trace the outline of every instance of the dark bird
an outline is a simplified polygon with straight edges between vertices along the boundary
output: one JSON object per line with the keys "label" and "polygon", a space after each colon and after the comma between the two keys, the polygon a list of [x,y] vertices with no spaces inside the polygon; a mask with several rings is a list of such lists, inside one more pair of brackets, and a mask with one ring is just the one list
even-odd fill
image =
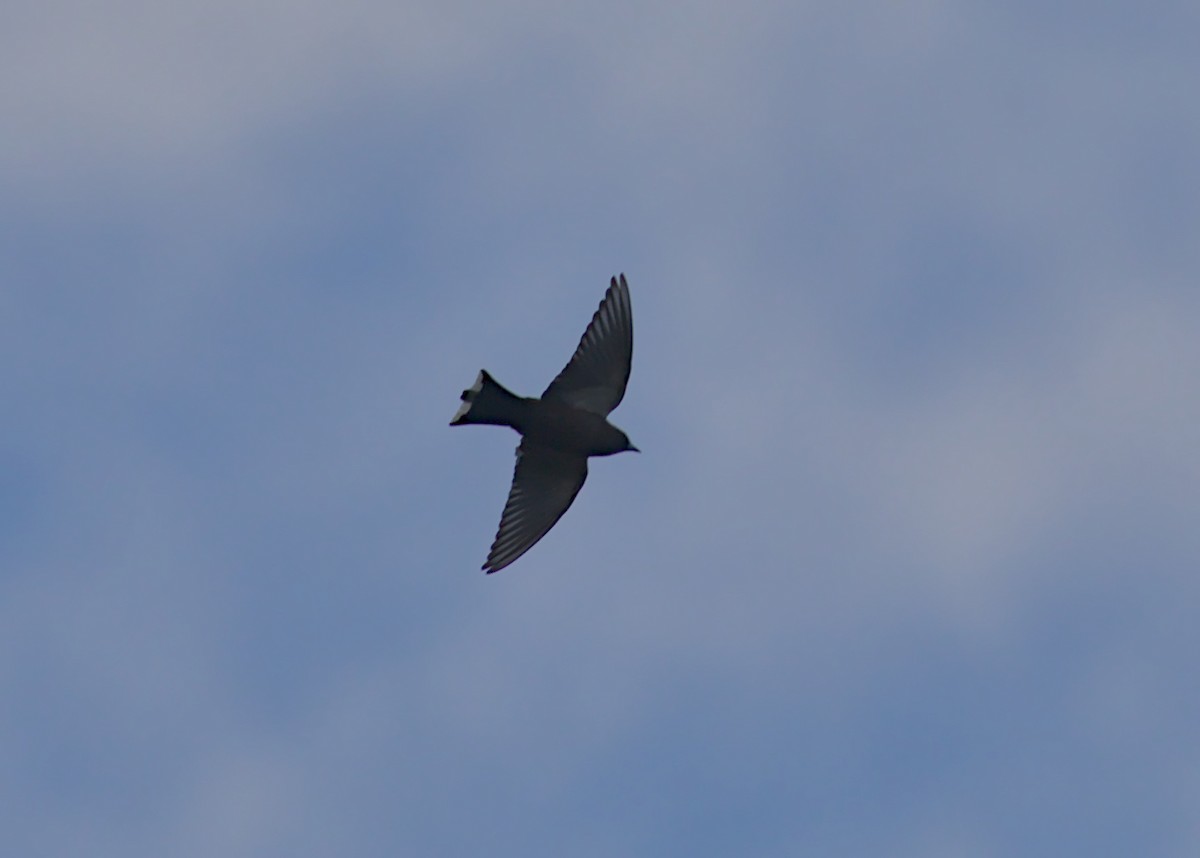
{"label": "dark bird", "polygon": [[587,457],[610,455],[625,451],[638,451],[626,434],[605,419],[623,399],[631,368],[632,350],[632,314],[628,285],[624,275],[613,279],[570,361],[538,399],[519,397],[498,384],[486,370],[480,371],[472,387],[461,394],[462,403],[449,425],[482,424],[510,426],[523,437],[517,448],[513,481],[494,542],[482,569],[490,574],[508,566],[536,544],[568,510],[587,477]]}

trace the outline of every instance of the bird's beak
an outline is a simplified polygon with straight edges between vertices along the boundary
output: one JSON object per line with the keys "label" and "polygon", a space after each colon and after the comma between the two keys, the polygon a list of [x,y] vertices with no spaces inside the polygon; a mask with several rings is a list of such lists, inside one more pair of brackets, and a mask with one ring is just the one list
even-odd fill
{"label": "bird's beak", "polygon": [[636,452],[642,452],[636,447],[631,444],[628,448],[629,451]]}

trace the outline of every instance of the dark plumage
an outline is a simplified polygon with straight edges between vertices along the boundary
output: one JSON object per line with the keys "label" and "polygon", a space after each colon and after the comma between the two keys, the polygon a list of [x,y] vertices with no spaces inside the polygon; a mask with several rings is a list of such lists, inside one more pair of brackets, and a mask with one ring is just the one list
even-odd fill
{"label": "dark plumage", "polygon": [[510,426],[521,434],[513,480],[494,543],[482,568],[490,574],[508,566],[538,542],[568,509],[587,477],[587,458],[637,450],[623,432],[605,418],[622,400],[630,373],[632,353],[632,314],[628,285],[623,274],[613,279],[570,361],[538,399],[519,397],[503,387],[482,369],[472,387],[462,392],[462,404],[450,422],[452,426],[472,423]]}

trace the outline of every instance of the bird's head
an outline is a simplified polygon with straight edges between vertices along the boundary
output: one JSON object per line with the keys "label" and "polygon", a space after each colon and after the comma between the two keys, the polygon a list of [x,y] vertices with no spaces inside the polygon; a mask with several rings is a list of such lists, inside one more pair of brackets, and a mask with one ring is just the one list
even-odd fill
{"label": "bird's head", "polygon": [[601,436],[595,439],[597,443],[589,449],[587,454],[591,456],[608,456],[627,451],[640,452],[638,448],[631,443],[627,435],[621,430],[611,424],[606,424]]}

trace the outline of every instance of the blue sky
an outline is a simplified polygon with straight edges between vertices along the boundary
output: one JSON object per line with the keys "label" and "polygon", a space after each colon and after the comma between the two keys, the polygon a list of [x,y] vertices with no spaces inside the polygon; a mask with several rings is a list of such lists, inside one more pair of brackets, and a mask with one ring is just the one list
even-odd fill
{"label": "blue sky", "polygon": [[[1200,851],[1200,690],[1196,675],[1200,553],[1200,58],[1195,4],[974,3],[594,4],[429,2],[92,4],[17,3],[0,34],[0,391],[0,826],[11,854],[76,856],[573,855],[1193,856]],[[644,453],[597,461],[575,507],[533,551],[497,576],[480,573],[511,478],[513,433],[445,425],[480,366],[523,394],[537,394],[568,359],[613,273],[631,282],[636,334],[632,383],[615,419]]]}

